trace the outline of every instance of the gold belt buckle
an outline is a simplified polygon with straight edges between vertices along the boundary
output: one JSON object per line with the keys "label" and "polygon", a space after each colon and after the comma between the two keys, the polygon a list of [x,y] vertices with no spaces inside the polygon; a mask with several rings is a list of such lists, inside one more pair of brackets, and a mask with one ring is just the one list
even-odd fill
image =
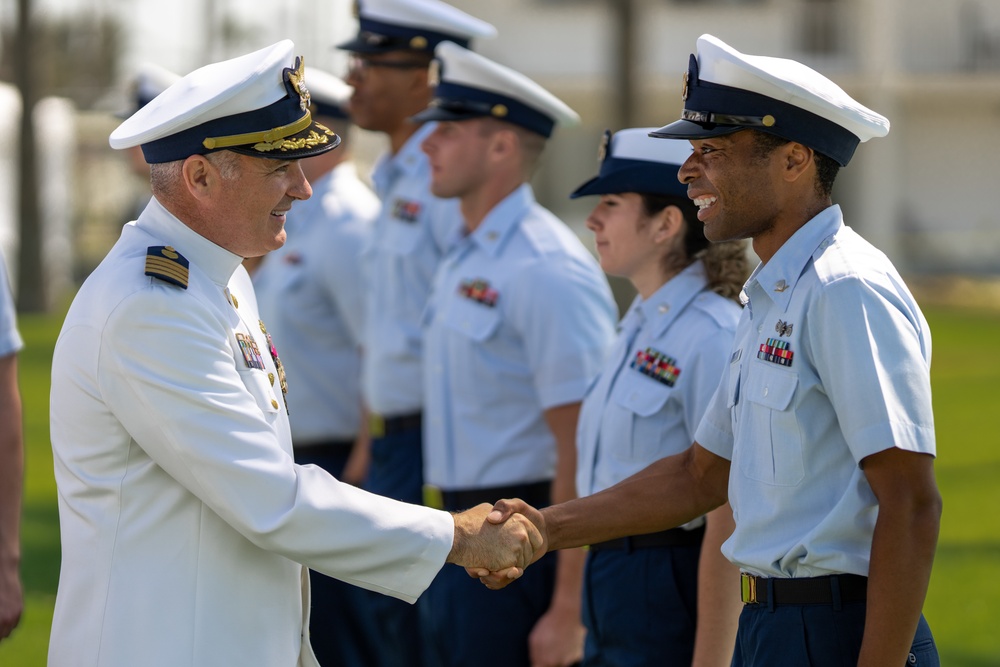
{"label": "gold belt buckle", "polygon": [[385,424],[384,419],[381,415],[374,412],[370,412],[368,421],[369,435],[372,438],[380,438],[385,436]]}
{"label": "gold belt buckle", "polygon": [[758,602],[757,597],[757,580],[755,576],[745,572],[741,572],[741,598],[743,603],[754,604]]}

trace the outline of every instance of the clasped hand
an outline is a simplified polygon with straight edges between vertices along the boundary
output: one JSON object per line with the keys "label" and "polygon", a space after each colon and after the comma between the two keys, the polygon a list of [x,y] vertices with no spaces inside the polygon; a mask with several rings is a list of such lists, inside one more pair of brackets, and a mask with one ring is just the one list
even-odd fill
{"label": "clasped hand", "polygon": [[526,567],[540,558],[547,550],[544,521],[540,512],[520,499],[506,500],[499,501],[492,507],[484,503],[472,509],[454,515],[456,531],[455,542],[448,560],[465,568],[470,577],[479,579],[490,589],[500,589],[521,576]]}

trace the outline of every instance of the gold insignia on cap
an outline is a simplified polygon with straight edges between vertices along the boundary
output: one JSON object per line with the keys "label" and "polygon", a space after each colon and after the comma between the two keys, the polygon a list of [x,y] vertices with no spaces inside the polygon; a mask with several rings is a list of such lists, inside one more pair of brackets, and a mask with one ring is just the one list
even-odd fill
{"label": "gold insignia on cap", "polygon": [[440,82],[440,78],[441,64],[439,60],[436,59],[431,61],[428,70],[428,85],[431,87],[436,87]]}
{"label": "gold insignia on cap", "polygon": [[428,44],[428,40],[424,36],[417,35],[412,38],[409,43],[410,48],[416,50],[422,50],[427,48]]}
{"label": "gold insignia on cap", "polygon": [[311,96],[309,91],[305,84],[304,61],[304,57],[297,55],[294,69],[288,72],[288,79],[293,88],[300,98],[300,107],[302,111],[306,111],[311,103]]}
{"label": "gold insignia on cap", "polygon": [[302,131],[309,127],[312,123],[311,113],[307,110],[299,120],[284,126],[265,131],[218,137],[211,137],[204,139],[202,143],[204,147],[210,149],[235,147],[262,142],[274,142]]}
{"label": "gold insignia on cap", "polygon": [[776,121],[772,115],[769,114],[762,117],[762,125],[766,127],[771,127],[775,125]]}
{"label": "gold insignia on cap", "polygon": [[355,19],[359,18],[360,14],[360,0],[355,0],[352,4],[352,14]]}
{"label": "gold insignia on cap", "polygon": [[598,148],[598,161],[600,165],[607,157],[611,138],[612,135],[610,129],[606,129],[604,132]]}
{"label": "gold insignia on cap", "polygon": [[689,75],[686,70],[683,75],[682,84],[682,101],[686,101],[688,96],[689,79]]}
{"label": "gold insignia on cap", "polygon": [[491,109],[491,114],[495,117],[501,118],[508,115],[508,109],[505,105],[501,104],[495,104]]}
{"label": "gold insignia on cap", "polygon": [[145,264],[144,275],[152,277],[177,286],[186,289],[188,285],[189,275],[189,261],[178,253],[170,246],[150,246],[147,250],[147,254]]}

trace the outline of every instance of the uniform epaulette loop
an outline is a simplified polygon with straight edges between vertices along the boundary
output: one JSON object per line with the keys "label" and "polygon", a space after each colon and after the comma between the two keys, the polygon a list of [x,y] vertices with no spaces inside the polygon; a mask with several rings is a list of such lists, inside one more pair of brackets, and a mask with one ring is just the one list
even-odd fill
{"label": "uniform epaulette loop", "polygon": [[145,275],[153,277],[177,286],[183,289],[187,289],[189,274],[189,261],[170,246],[150,246],[147,251],[145,267]]}

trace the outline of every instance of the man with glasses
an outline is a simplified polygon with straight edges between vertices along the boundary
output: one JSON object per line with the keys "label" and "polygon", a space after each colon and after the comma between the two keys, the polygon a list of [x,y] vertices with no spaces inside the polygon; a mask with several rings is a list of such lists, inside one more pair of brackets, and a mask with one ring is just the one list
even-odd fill
{"label": "man with glasses", "polygon": [[[461,224],[457,202],[434,197],[430,192],[430,167],[420,149],[421,142],[434,130],[434,123],[420,125],[409,120],[430,103],[429,68],[437,44],[448,40],[467,47],[473,38],[495,36],[495,27],[438,0],[367,0],[360,5],[358,35],[337,47],[351,53],[347,82],[355,89],[348,106],[353,122],[363,129],[386,134],[390,150],[378,160],[371,178],[382,205],[364,258],[368,277],[361,392],[371,413],[371,460],[366,489],[388,497],[418,503],[423,500],[422,414],[423,410],[421,320],[437,265]],[[409,605],[379,598],[373,601],[378,626],[385,629],[380,664],[401,666],[421,664],[417,612]]]}

